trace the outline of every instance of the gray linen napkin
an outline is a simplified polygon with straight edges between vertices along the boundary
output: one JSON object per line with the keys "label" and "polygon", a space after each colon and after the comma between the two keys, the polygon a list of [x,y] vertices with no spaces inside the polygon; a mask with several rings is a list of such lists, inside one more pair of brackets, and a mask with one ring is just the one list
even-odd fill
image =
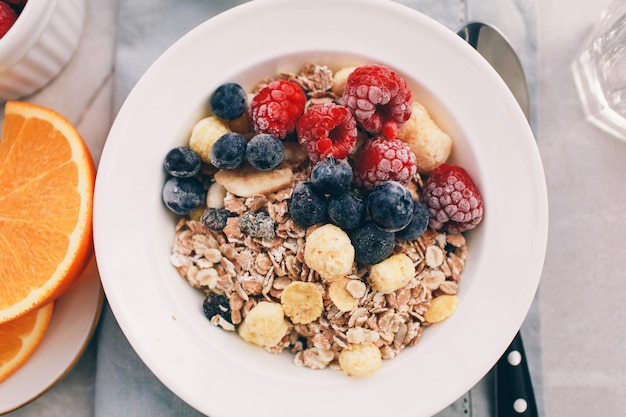
{"label": "gray linen napkin", "polygon": [[[167,0],[134,0],[120,2],[119,7],[115,86],[115,112],[119,109],[133,86],[153,61],[182,35],[207,19],[227,9],[245,2],[244,0],[179,0],[175,2]],[[177,397],[155,377],[134,352],[121,331],[109,307],[105,306],[98,333],[95,411],[95,417],[123,416],[180,417],[203,416]],[[530,85],[531,101],[535,102],[537,79],[537,38],[535,0],[398,0],[398,2],[419,10],[455,30],[468,21],[479,20],[494,24],[504,32],[520,55]],[[437,417],[488,417],[494,415],[493,379],[491,372],[471,390],[437,415]],[[543,416],[543,392],[540,333],[540,317],[537,296],[522,329],[540,412]],[[536,108],[531,110],[532,125],[536,125]]]}

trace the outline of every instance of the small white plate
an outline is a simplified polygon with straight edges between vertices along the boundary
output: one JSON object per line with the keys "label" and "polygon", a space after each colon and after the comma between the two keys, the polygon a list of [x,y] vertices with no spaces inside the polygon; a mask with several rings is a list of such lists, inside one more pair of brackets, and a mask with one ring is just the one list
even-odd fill
{"label": "small white plate", "polygon": [[52,318],[43,340],[31,358],[20,368],[0,384],[0,415],[17,409],[36,399],[50,389],[67,374],[76,363],[86,348],[96,327],[102,308],[104,296],[94,258],[92,259],[83,273],[71,287],[56,301]]}
{"label": "small white plate", "polygon": [[[387,0],[255,0],[218,15],[184,36],[155,62],[133,89],[117,116],[103,151],[96,182],[94,229],[99,270],[111,309],[130,343],[152,372],[172,391],[189,404],[211,417],[262,416],[280,417],[333,415],[417,417],[433,415],[469,390],[489,371],[513,338],[525,318],[539,283],[547,241],[548,219],[547,191],[540,156],[527,121],[505,83],[482,57],[451,30],[412,9]],[[213,90],[223,82],[236,81],[251,89],[259,80],[285,69],[294,71],[310,60],[336,68],[378,61],[405,75],[415,98],[426,106],[440,125],[455,139],[452,160],[467,169],[483,193],[485,217],[480,227],[469,234],[470,257],[464,271],[456,314],[446,321],[425,330],[421,342],[383,364],[381,371],[363,380],[351,380],[338,370],[314,371],[294,366],[291,354],[273,355],[209,324],[201,310],[202,295],[187,284],[169,263],[176,219],[164,207],[160,196],[165,178],[162,167],[163,156],[173,147],[186,144],[192,127],[207,111],[207,100]]]}

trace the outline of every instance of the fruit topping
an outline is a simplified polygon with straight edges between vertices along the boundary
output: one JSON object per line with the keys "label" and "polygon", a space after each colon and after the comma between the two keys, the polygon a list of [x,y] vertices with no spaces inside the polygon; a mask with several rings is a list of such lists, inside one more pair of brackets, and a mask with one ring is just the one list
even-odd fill
{"label": "fruit topping", "polygon": [[244,114],[246,110],[247,93],[242,86],[236,83],[226,83],[219,86],[213,93],[210,98],[209,102],[211,109],[216,116],[228,120],[235,120]]}
{"label": "fruit topping", "polygon": [[215,316],[219,316],[228,322],[232,324],[231,311],[228,298],[224,295],[212,292],[209,292],[205,298],[202,305],[204,314],[211,321]]}
{"label": "fruit topping", "polygon": [[303,226],[310,226],[323,221],[326,217],[327,202],[323,195],[316,193],[311,182],[304,182],[296,185],[292,193],[289,203],[289,213],[295,222]]}
{"label": "fruit topping", "polygon": [[164,168],[170,175],[181,178],[191,177],[197,174],[200,170],[202,161],[199,155],[191,149],[187,147],[176,147],[169,151],[164,159]]}
{"label": "fruit topping", "polygon": [[395,238],[394,233],[380,230],[373,222],[369,221],[354,230],[350,231],[350,237],[355,253],[355,260],[360,263],[371,264],[379,263],[391,255],[395,246]]}
{"label": "fruit topping", "polygon": [[9,30],[17,20],[18,16],[15,10],[8,4],[0,0],[0,38],[2,38]]}
{"label": "fruit topping", "polygon": [[370,217],[374,224],[382,230],[389,232],[395,232],[404,228],[410,223],[413,213],[413,201],[410,193],[408,189],[399,183],[394,181],[385,181],[376,186],[370,193],[367,200],[367,207]]}
{"label": "fruit topping", "polygon": [[200,220],[203,225],[208,228],[212,230],[217,231],[222,230],[227,224],[227,220],[230,215],[227,209],[221,208],[215,208],[207,207],[204,211],[202,215]]}
{"label": "fruit topping", "polygon": [[162,191],[162,197],[165,204],[169,209],[175,213],[183,215],[188,214],[198,209],[204,205],[206,197],[206,192],[201,181],[195,177],[181,178],[173,177],[166,181]]}
{"label": "fruit topping", "polygon": [[281,295],[281,304],[285,313],[291,320],[295,324],[308,324],[320,317],[323,307],[322,293],[318,288],[316,284],[307,282],[294,281],[285,287]]}
{"label": "fruit topping", "polygon": [[252,213],[250,212],[246,212],[239,218],[239,226],[243,234],[253,238],[258,238],[273,239],[275,235],[275,221],[267,213],[263,212]]}
{"label": "fruit topping", "polygon": [[210,116],[200,120],[193,126],[189,142],[189,147],[200,155],[203,162],[207,163],[211,163],[210,158],[210,153],[212,145],[222,136],[231,131],[224,121],[214,116]]}
{"label": "fruit topping", "polygon": [[329,156],[339,159],[346,158],[356,143],[357,132],[356,121],[349,110],[345,107],[331,102],[313,105],[298,119],[297,126],[298,141],[308,153],[311,160],[316,162]]}
{"label": "fruit topping", "polygon": [[368,132],[375,135],[382,135],[388,138],[396,138],[399,126],[409,119],[411,112],[412,94],[404,79],[395,72],[382,65],[364,65],[351,72],[347,79],[343,95],[343,102],[353,113],[359,125]]}
{"label": "fruit topping", "polygon": [[241,167],[233,170],[219,170],[214,176],[215,181],[222,186],[229,192],[240,197],[251,197],[257,194],[263,194],[279,190],[292,183],[293,173],[291,168],[287,167],[283,167],[269,171],[262,171],[247,165]]}
{"label": "fruit topping", "polygon": [[307,266],[317,272],[324,281],[331,282],[344,277],[352,271],[355,255],[355,250],[347,234],[340,228],[331,224],[326,224],[316,229],[308,236],[304,252],[304,260]]}
{"label": "fruit topping", "polygon": [[344,193],[337,195],[330,195],[327,201],[327,211],[330,221],[345,230],[351,230],[361,225],[365,219],[366,213],[366,208],[365,199],[358,190],[349,190]]}
{"label": "fruit topping", "polygon": [[391,180],[398,182],[406,186],[416,173],[415,155],[406,143],[397,139],[387,139],[383,137],[379,137],[365,143],[356,156],[354,163],[354,180],[355,184],[368,190],[375,188],[379,183]]}
{"label": "fruit topping", "polygon": [[239,167],[243,161],[245,156],[247,143],[245,139],[240,133],[228,132],[220,137],[213,145],[210,150],[210,162],[216,167],[222,169],[233,169]]}
{"label": "fruit topping", "polygon": [[450,233],[460,233],[474,228],[480,223],[483,217],[483,201],[478,189],[469,175],[464,169],[456,165],[442,164],[431,172],[424,185],[422,200],[430,212],[430,226],[436,230],[440,230]]}
{"label": "fruit topping", "polygon": [[261,171],[270,171],[277,167],[283,162],[285,155],[285,149],[282,141],[274,135],[268,134],[257,134],[248,142],[245,153],[246,160],[254,167]]}
{"label": "fruit topping", "polygon": [[422,202],[414,200],[413,203],[413,215],[409,224],[405,228],[395,233],[396,239],[405,240],[413,240],[419,238],[427,228],[430,214],[428,209]]}
{"label": "fruit topping", "polygon": [[352,182],[353,176],[352,168],[346,160],[340,160],[330,157],[316,163],[311,172],[311,179],[312,185],[317,192],[323,194],[336,195],[345,192]]}
{"label": "fruit topping", "polygon": [[248,113],[252,122],[255,132],[271,134],[283,139],[295,130],[297,119],[303,114],[306,101],[306,97],[301,87],[297,84],[291,81],[281,79],[272,82],[260,90],[253,98],[248,109]]}

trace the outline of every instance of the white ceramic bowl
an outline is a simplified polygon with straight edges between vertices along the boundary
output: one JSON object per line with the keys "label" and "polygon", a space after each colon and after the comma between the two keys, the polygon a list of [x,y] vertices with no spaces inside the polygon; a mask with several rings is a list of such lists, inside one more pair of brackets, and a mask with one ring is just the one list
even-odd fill
{"label": "white ceramic bowl", "polygon": [[[547,240],[547,198],[543,170],[533,135],[513,96],[492,68],[458,36],[430,18],[397,3],[379,0],[279,0],[249,2],[211,19],[182,38],[155,62],[133,89],[116,118],[103,152],[96,184],[94,222],[96,254],[105,292],[120,326],[139,356],[163,383],[190,405],[213,417],[254,415],[285,416],[353,415],[358,416],[431,416],[461,396],[486,374],[512,340],[528,312],[540,278]],[[203,297],[180,278],[169,262],[175,219],[161,202],[163,156],[173,147],[186,144],[193,124],[206,114],[209,94],[221,83],[235,80],[250,89],[257,81],[282,69],[295,70],[311,59],[334,68],[370,62],[384,63],[405,76],[415,96],[455,140],[452,160],[470,171],[484,197],[485,217],[479,228],[468,234],[470,257],[463,272],[457,312],[449,320],[426,329],[420,342],[384,364],[375,375],[356,381],[335,370],[314,371],[293,366],[291,354],[272,355],[208,323],[199,306]]]}
{"label": "white ceramic bowl", "polygon": [[21,14],[13,26],[0,41],[0,102],[29,95],[47,84],[58,74],[71,58],[78,45],[82,31],[85,17],[85,0],[28,0]]}

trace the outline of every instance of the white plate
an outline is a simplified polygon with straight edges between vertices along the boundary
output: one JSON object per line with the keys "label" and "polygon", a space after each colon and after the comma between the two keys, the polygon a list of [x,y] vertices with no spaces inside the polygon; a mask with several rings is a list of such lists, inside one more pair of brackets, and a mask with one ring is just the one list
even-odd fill
{"label": "white plate", "polygon": [[[532,133],[511,93],[492,68],[453,32],[418,12],[393,2],[376,0],[257,0],[230,10],[206,22],[182,38],[152,65],[135,87],[118,114],[103,151],[96,184],[94,226],[99,268],[109,303],[125,335],[144,362],[167,387],[192,406],[213,417],[256,415],[276,417],[298,415],[303,417],[345,413],[361,416],[426,416],[434,414],[465,393],[486,374],[510,342],[524,320],[540,279],[547,239],[547,195],[542,165]],[[202,296],[183,281],[169,263],[175,218],[162,205],[162,157],[173,147],[185,144],[194,123],[206,114],[206,102],[212,90],[225,81],[237,81],[248,87],[282,69],[294,70],[311,59],[336,69],[347,64],[382,62],[406,76],[414,93],[455,140],[453,160],[468,169],[484,196],[485,218],[481,226],[469,235],[470,257],[463,274],[458,311],[450,320],[426,330],[420,343],[384,364],[379,372],[365,380],[353,380],[334,370],[314,371],[293,366],[291,354],[271,355],[208,323],[200,310]]]}
{"label": "white plate", "polygon": [[80,358],[92,336],[99,318],[104,296],[95,262],[93,258],[82,275],[56,302],[52,318],[43,340],[31,358],[20,368],[6,380],[0,383],[0,414],[8,413],[34,400],[51,388],[67,374]]}

